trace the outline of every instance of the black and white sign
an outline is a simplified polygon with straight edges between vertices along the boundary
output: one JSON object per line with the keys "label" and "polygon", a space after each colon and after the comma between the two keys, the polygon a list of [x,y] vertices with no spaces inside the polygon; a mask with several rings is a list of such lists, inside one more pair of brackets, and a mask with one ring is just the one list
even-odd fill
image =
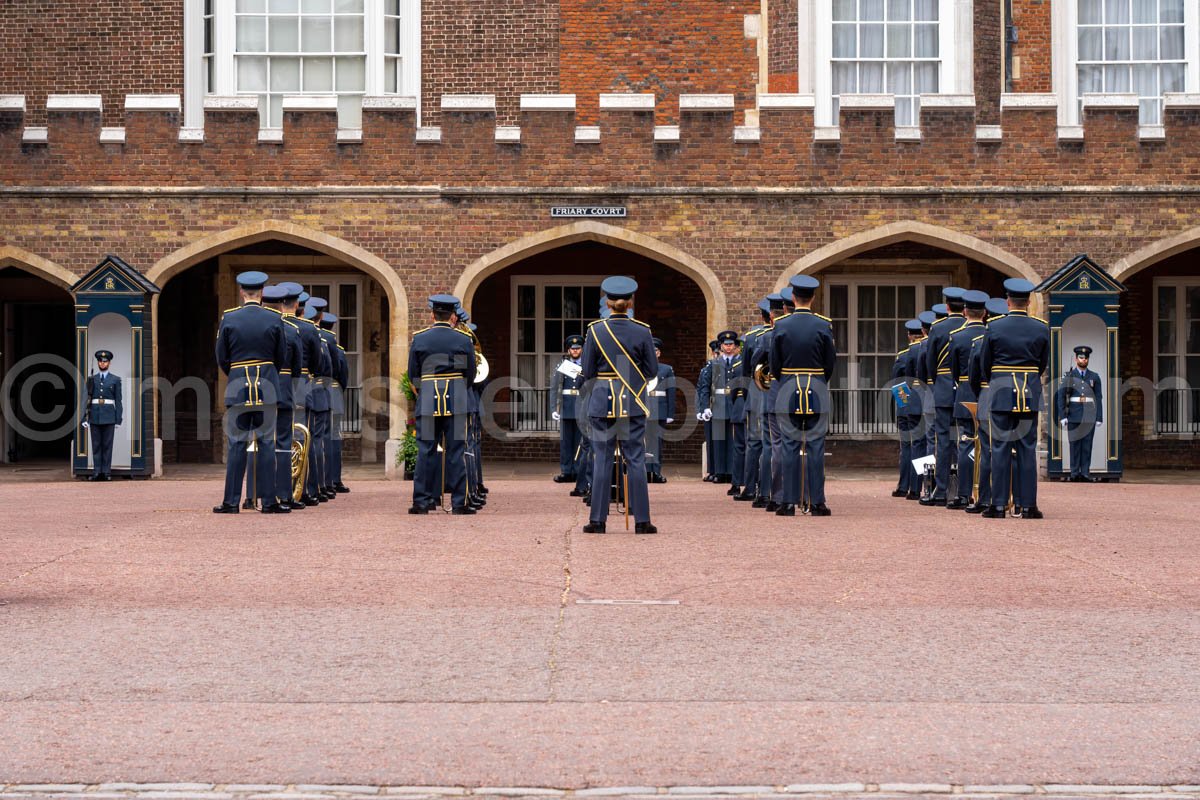
{"label": "black and white sign", "polygon": [[556,206],[551,208],[551,218],[611,217],[622,218],[627,217],[627,208],[623,206]]}

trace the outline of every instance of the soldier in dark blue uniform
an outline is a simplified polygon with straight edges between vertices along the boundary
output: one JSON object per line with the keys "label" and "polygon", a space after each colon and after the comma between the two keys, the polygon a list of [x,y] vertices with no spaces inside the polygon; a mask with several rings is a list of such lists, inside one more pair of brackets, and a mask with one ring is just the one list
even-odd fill
{"label": "soldier in dark blue uniform", "polygon": [[[317,467],[314,453],[316,446],[312,433],[315,413],[313,407],[314,401],[320,406],[320,400],[313,398],[318,389],[315,373],[327,371],[331,368],[327,361],[329,356],[314,322],[315,310],[309,319],[296,315],[300,305],[310,298],[297,283],[287,283],[288,296],[284,304],[286,319],[296,325],[300,340],[303,366],[300,380],[296,382],[294,396],[294,417],[300,419],[308,431],[308,470],[310,474]],[[310,491],[307,478],[299,505],[318,506],[321,499]],[[296,294],[296,300],[291,299],[292,294]]]}
{"label": "soldier in dark blue uniform", "polygon": [[330,400],[329,391],[333,372],[333,359],[327,339],[322,334],[320,327],[321,310],[327,302],[320,298],[310,298],[305,307],[303,319],[311,324],[316,336],[319,355],[315,363],[309,367],[311,375],[306,401],[307,416],[310,435],[309,464],[304,499],[307,506],[329,501],[330,497],[324,485],[326,462],[329,455]]}
{"label": "soldier in dark blue uniform", "polygon": [[1011,479],[1017,484],[1013,495],[1021,505],[1021,518],[1040,519],[1043,515],[1037,506],[1037,470],[1036,447],[1038,417],[1042,401],[1041,380],[1049,364],[1049,330],[1046,322],[1028,315],[1029,296],[1034,290],[1033,283],[1023,279],[1009,279],[1003,284],[1009,300],[1010,313],[990,324],[988,334],[982,341],[980,364],[982,379],[988,382],[992,432],[992,509],[983,512],[983,517],[1002,518],[1006,515],[1002,504],[1009,494],[1011,449],[1015,444],[1016,468]]}
{"label": "soldier in dark blue uniform", "polygon": [[712,366],[719,350],[719,343],[714,339],[707,344],[710,352],[709,358],[700,372],[696,385],[696,398],[697,420],[703,423],[705,438],[706,475],[702,479],[707,482],[717,482],[716,463],[716,455],[711,414],[706,419],[704,412],[706,405],[701,402],[701,387],[710,387],[712,379]]}
{"label": "soldier in dark blue uniform", "polygon": [[330,402],[330,435],[327,441],[327,452],[324,484],[328,491],[336,494],[349,492],[342,482],[342,438],[341,429],[345,416],[345,390],[349,381],[349,362],[344,350],[336,340],[336,325],[339,319],[332,312],[324,311],[320,320],[321,335],[326,344],[332,361],[330,386],[328,387]]}
{"label": "soldier in dark blue uniform", "polygon": [[[582,445],[582,435],[579,420],[583,415],[578,403],[583,382],[581,360],[584,341],[583,336],[576,334],[566,337],[564,344],[565,353],[560,364],[560,368],[555,370],[552,377],[548,399],[552,418],[560,424],[560,472],[553,480],[558,483],[576,482]],[[566,369],[578,368],[578,372],[573,376],[563,372],[563,364],[569,365]]]}
{"label": "soldier in dark blue uniform", "polygon": [[605,533],[610,498],[609,490],[617,440],[627,464],[628,488],[626,503],[635,520],[637,533],[657,533],[657,528],[651,523],[645,464],[645,426],[649,410],[647,391],[648,379],[658,374],[658,366],[649,326],[628,316],[637,283],[628,277],[609,277],[601,285],[611,312],[609,318],[592,322],[587,331],[582,359],[585,380],[589,382],[586,412],[592,426],[593,470],[590,521],[582,530],[588,533]]}
{"label": "soldier in dark blue uniform", "polygon": [[934,377],[928,374],[926,353],[929,347],[929,335],[933,325],[940,318],[944,319],[947,312],[944,304],[938,304],[944,310],[941,317],[932,309],[919,313],[917,317],[922,324],[924,335],[917,352],[916,379],[921,389],[922,397],[922,440],[913,445],[921,450],[920,455],[914,455],[915,459],[936,453],[936,438],[934,432],[935,408],[932,395]]}
{"label": "soldier in dark blue uniform", "polygon": [[1055,396],[1055,418],[1063,428],[1070,445],[1070,482],[1094,482],[1090,472],[1094,436],[1097,428],[1103,423],[1103,393],[1100,376],[1088,368],[1092,348],[1078,345],[1074,349],[1076,366],[1065,373]]}
{"label": "soldier in dark blue uniform", "polygon": [[226,413],[224,427],[228,441],[224,503],[213,509],[214,513],[238,513],[249,442],[254,440],[256,453],[254,460],[256,499],[262,499],[262,513],[287,513],[290,509],[277,501],[274,454],[276,405],[279,397],[279,371],[288,367],[288,350],[284,324],[279,314],[261,306],[262,288],[269,278],[263,272],[251,271],[236,276],[243,302],[242,306],[224,311],[218,332],[215,351],[218,365],[228,379],[225,394]]}
{"label": "soldier in dark blue uniform", "polygon": [[796,307],[795,312],[777,320],[771,346],[770,367],[773,378],[780,386],[775,411],[786,416],[783,426],[783,501],[775,514],[794,517],[797,503],[806,503],[812,516],[828,516],[832,513],[825,502],[824,443],[831,407],[828,383],[833,374],[836,362],[836,349],[829,319],[813,312],[811,306],[819,281],[807,275],[799,275],[791,279],[790,284]]}
{"label": "soldier in dark blue uniform", "polygon": [[[276,416],[275,447],[275,490],[278,503],[292,510],[301,510],[306,506],[292,499],[291,458],[294,418],[295,388],[303,373],[303,347],[297,323],[286,311],[289,300],[294,303],[298,297],[298,292],[292,295],[292,290],[298,284],[281,284],[277,286],[268,286],[263,289],[263,306],[280,314],[287,343],[287,356],[285,364],[279,371],[279,392]],[[247,475],[247,497],[242,508],[253,508],[254,478],[252,473]]]}
{"label": "soldier in dark blue uniform", "polygon": [[[951,462],[955,457],[954,439],[950,430],[953,417],[955,391],[948,363],[950,334],[965,325],[963,313],[963,299],[964,290],[958,287],[948,287],[942,291],[948,314],[936,322],[930,330],[928,347],[925,353],[927,374],[932,382],[934,413],[934,428],[936,484],[932,495],[921,500],[921,505],[946,505]],[[935,314],[939,311],[935,305]]]}
{"label": "soldier in dark blue uniform", "polygon": [[87,399],[84,411],[84,426],[89,429],[92,447],[93,473],[88,477],[88,481],[111,481],[111,462],[115,428],[123,422],[123,404],[121,379],[108,371],[113,356],[109,350],[97,350],[95,356],[99,372],[89,376],[86,387]]}
{"label": "soldier in dark blue uniform", "polygon": [[919,478],[911,461],[923,455],[923,445],[920,454],[916,454],[915,441],[923,412],[922,389],[916,386],[916,357],[920,351],[917,345],[924,339],[923,324],[916,318],[905,323],[909,346],[898,353],[892,372],[892,391],[896,401],[896,418],[900,442],[899,475],[897,486],[891,496],[912,499],[919,499]]}
{"label": "soldier in dark blue uniform", "polygon": [[674,412],[676,397],[675,375],[671,366],[661,362],[662,341],[654,336],[653,343],[658,364],[657,382],[650,394],[650,414],[647,427],[647,479],[649,483],[663,484],[668,481],[662,474],[663,426],[674,422]]}
{"label": "soldier in dark blue uniform", "polygon": [[758,496],[768,494],[763,490],[769,477],[769,464],[764,471],[764,416],[766,393],[755,385],[753,379],[755,364],[762,336],[770,327],[771,319],[769,298],[763,298],[757,305],[762,319],[761,323],[751,328],[744,337],[741,359],[742,363],[740,378],[746,390],[746,439],[742,489],[734,500],[753,502]]}
{"label": "soldier in dark blue uniform", "polygon": [[[964,509],[968,513],[979,514],[992,507],[990,385],[982,379],[981,359],[983,342],[988,334],[992,321],[1008,314],[1008,305],[1004,298],[991,298],[985,303],[986,317],[984,338],[974,340],[968,370],[970,387],[977,398],[977,433],[979,440],[979,458],[976,465],[977,472],[975,482],[978,488],[976,499]],[[1006,496],[1000,505],[1008,505]]]}
{"label": "soldier in dark blue uniform", "polygon": [[[414,499],[409,514],[425,514],[436,508],[437,499],[448,489],[452,499],[452,513],[456,515],[476,514],[475,508],[468,504],[465,448],[470,386],[474,381],[477,361],[472,341],[466,333],[452,326],[451,320],[460,301],[452,295],[436,294],[428,299],[433,324],[414,335],[409,355],[408,374],[417,393],[416,408],[418,456],[414,481]],[[437,482],[439,467],[442,478]]]}
{"label": "soldier in dark blue uniform", "polygon": [[739,401],[741,388],[740,377],[741,360],[738,354],[739,338],[734,330],[726,330],[717,335],[719,351],[716,357],[710,361],[707,382],[697,387],[699,408],[704,420],[713,422],[713,441],[715,482],[732,484],[730,494],[736,494],[741,477],[741,468],[735,464],[740,451],[744,461],[744,401]]}
{"label": "soldier in dark blue uniform", "polygon": [[985,334],[984,317],[986,313],[985,304],[990,299],[986,293],[971,289],[963,294],[966,324],[950,335],[948,363],[955,388],[953,416],[956,427],[958,484],[956,497],[947,497],[946,507],[952,510],[965,509],[973,500],[979,442],[975,416],[966,404],[977,404],[977,396],[970,386],[969,369],[972,349]]}
{"label": "soldier in dark blue uniform", "polygon": [[[755,507],[761,507],[768,513],[776,513],[783,502],[784,482],[784,425],[788,417],[787,404],[779,400],[781,382],[772,378],[765,400],[764,422],[767,428],[767,439],[770,451],[770,480],[765,504],[761,503],[762,496],[754,502]],[[777,324],[795,311],[795,304],[790,285],[780,292],[768,296],[772,315],[772,327],[760,337],[761,344],[755,359],[770,374],[770,359],[773,341]]]}

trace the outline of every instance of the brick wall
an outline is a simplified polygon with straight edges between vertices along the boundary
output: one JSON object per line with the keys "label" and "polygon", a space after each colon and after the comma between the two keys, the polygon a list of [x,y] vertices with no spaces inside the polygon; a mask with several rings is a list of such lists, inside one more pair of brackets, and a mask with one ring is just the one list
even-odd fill
{"label": "brick wall", "polygon": [[798,20],[798,0],[769,0],[767,18],[764,22],[768,32],[768,50],[769,90],[774,93],[792,93],[797,91],[799,47]]}
{"label": "brick wall", "polygon": [[987,125],[998,124],[1000,119],[1000,98],[1003,88],[1003,71],[1004,67],[1003,40],[1002,0],[978,0],[974,7],[973,45],[974,49],[974,90],[978,112],[977,123]]}
{"label": "brick wall", "polygon": [[1020,93],[1040,93],[1052,91],[1052,0],[1013,0],[1013,21],[1019,32],[1019,41],[1014,50],[1014,55],[1019,56],[1021,67],[1021,79],[1013,81],[1013,91]]}
{"label": "brick wall", "polygon": [[561,0],[562,30],[560,63],[562,92],[578,94],[580,124],[594,124],[599,93],[655,93],[663,124],[672,124],[676,115],[676,97],[682,93],[732,93],[740,112],[755,106],[754,92],[758,70],[756,41],[744,37],[744,15],[760,13],[759,0],[724,0],[700,2],[663,2],[659,0]]}
{"label": "brick wall", "polygon": [[559,91],[559,0],[506,0],[502,2],[480,2],[476,0],[422,0],[422,100],[424,125],[438,125],[440,97],[444,94],[495,94],[501,124],[518,124],[520,94],[555,93]]}
{"label": "brick wall", "polygon": [[24,94],[32,111],[28,125],[45,125],[43,111],[46,94],[102,94],[106,125],[120,125],[125,94],[144,93],[183,93],[182,0],[6,0],[0,8],[0,94]]}

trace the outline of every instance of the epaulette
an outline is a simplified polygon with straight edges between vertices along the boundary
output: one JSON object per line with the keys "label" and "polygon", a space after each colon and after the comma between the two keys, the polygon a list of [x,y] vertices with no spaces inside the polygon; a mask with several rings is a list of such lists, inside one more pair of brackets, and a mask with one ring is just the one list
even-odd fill
{"label": "epaulette", "polygon": [[313,326],[316,329],[316,324],[311,320],[300,317],[294,317],[299,322],[303,322]]}
{"label": "epaulette", "polygon": [[472,336],[469,331],[464,331],[457,328],[450,328],[461,335],[465,336],[470,340],[474,341]]}
{"label": "epaulette", "polygon": [[338,349],[342,351],[343,353],[346,352],[344,347],[339,344],[337,344]]}
{"label": "epaulette", "polygon": [[828,317],[816,312],[812,312],[814,316],[815,316],[828,322],[832,323],[832,319]]}
{"label": "epaulette", "polygon": [[790,316],[796,312],[788,312],[780,316],[775,318],[775,323],[779,323],[777,322]]}
{"label": "epaulette", "polygon": [[278,315],[283,316],[283,312],[268,306],[262,306],[267,310],[277,314]]}
{"label": "epaulette", "polygon": [[629,320],[638,324],[648,329],[651,327],[648,323],[643,322],[632,317],[628,317]]}
{"label": "epaulette", "polygon": [[897,357],[906,353],[907,353],[910,348],[904,348],[906,349],[902,350],[897,353]]}
{"label": "epaulette", "polygon": [[287,325],[288,325],[298,330],[299,326],[287,319],[283,319],[282,321]]}
{"label": "epaulette", "polygon": [[221,313],[227,314],[241,309],[247,307],[243,305],[244,306],[238,306],[225,310]]}
{"label": "epaulette", "polygon": [[415,336],[417,335],[425,332],[432,329],[432,325],[418,330],[411,335]]}
{"label": "epaulette", "polygon": [[594,320],[588,324],[588,328],[592,327],[592,326],[604,321],[606,321],[602,319],[596,319],[598,320]]}
{"label": "epaulette", "polygon": [[1036,320],[1048,326],[1049,324],[1047,320],[1033,315],[1027,315],[1032,319]]}

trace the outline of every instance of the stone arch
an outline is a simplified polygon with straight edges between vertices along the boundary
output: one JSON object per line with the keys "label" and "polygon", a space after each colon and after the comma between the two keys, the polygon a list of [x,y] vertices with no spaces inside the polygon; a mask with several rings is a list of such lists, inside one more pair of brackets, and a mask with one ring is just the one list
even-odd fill
{"label": "stone arch", "polygon": [[[396,379],[407,369],[409,314],[407,295],[398,273],[387,262],[358,246],[336,236],[290,222],[268,219],[217,232],[178,249],[159,260],[146,273],[147,278],[162,287],[173,277],[198,263],[221,253],[261,241],[279,240],[307,247],[343,261],[376,279],[384,289],[389,302],[389,328],[391,339],[389,350],[389,374]],[[389,438],[397,440],[403,436],[406,416],[402,392],[389,390],[388,395],[392,406],[389,417]]]}
{"label": "stone arch", "polygon": [[700,288],[706,300],[708,337],[712,337],[726,326],[727,304],[724,291],[716,274],[700,260],[669,244],[649,236],[624,228],[590,220],[575,222],[529,235],[505,245],[478,259],[465,269],[455,287],[455,293],[469,308],[475,292],[486,278],[524,259],[542,252],[578,242],[592,241],[606,244],[647,257],[690,277]]}
{"label": "stone arch", "polygon": [[808,254],[792,263],[778,278],[775,284],[775,291],[781,290],[795,274],[815,273],[829,265],[863,252],[902,241],[910,241],[933,246],[971,258],[1008,276],[1025,278],[1037,284],[1042,277],[1024,260],[979,238],[949,229],[920,222],[907,220],[888,224],[839,239]]}
{"label": "stone arch", "polygon": [[1112,277],[1119,281],[1124,282],[1139,272],[1184,251],[1200,246],[1200,225],[1156,241],[1128,255],[1114,263],[1109,270]]}
{"label": "stone arch", "polygon": [[38,255],[17,247],[9,245],[0,246],[0,268],[12,266],[18,268],[45,280],[69,293],[74,285],[78,280],[79,276]]}

